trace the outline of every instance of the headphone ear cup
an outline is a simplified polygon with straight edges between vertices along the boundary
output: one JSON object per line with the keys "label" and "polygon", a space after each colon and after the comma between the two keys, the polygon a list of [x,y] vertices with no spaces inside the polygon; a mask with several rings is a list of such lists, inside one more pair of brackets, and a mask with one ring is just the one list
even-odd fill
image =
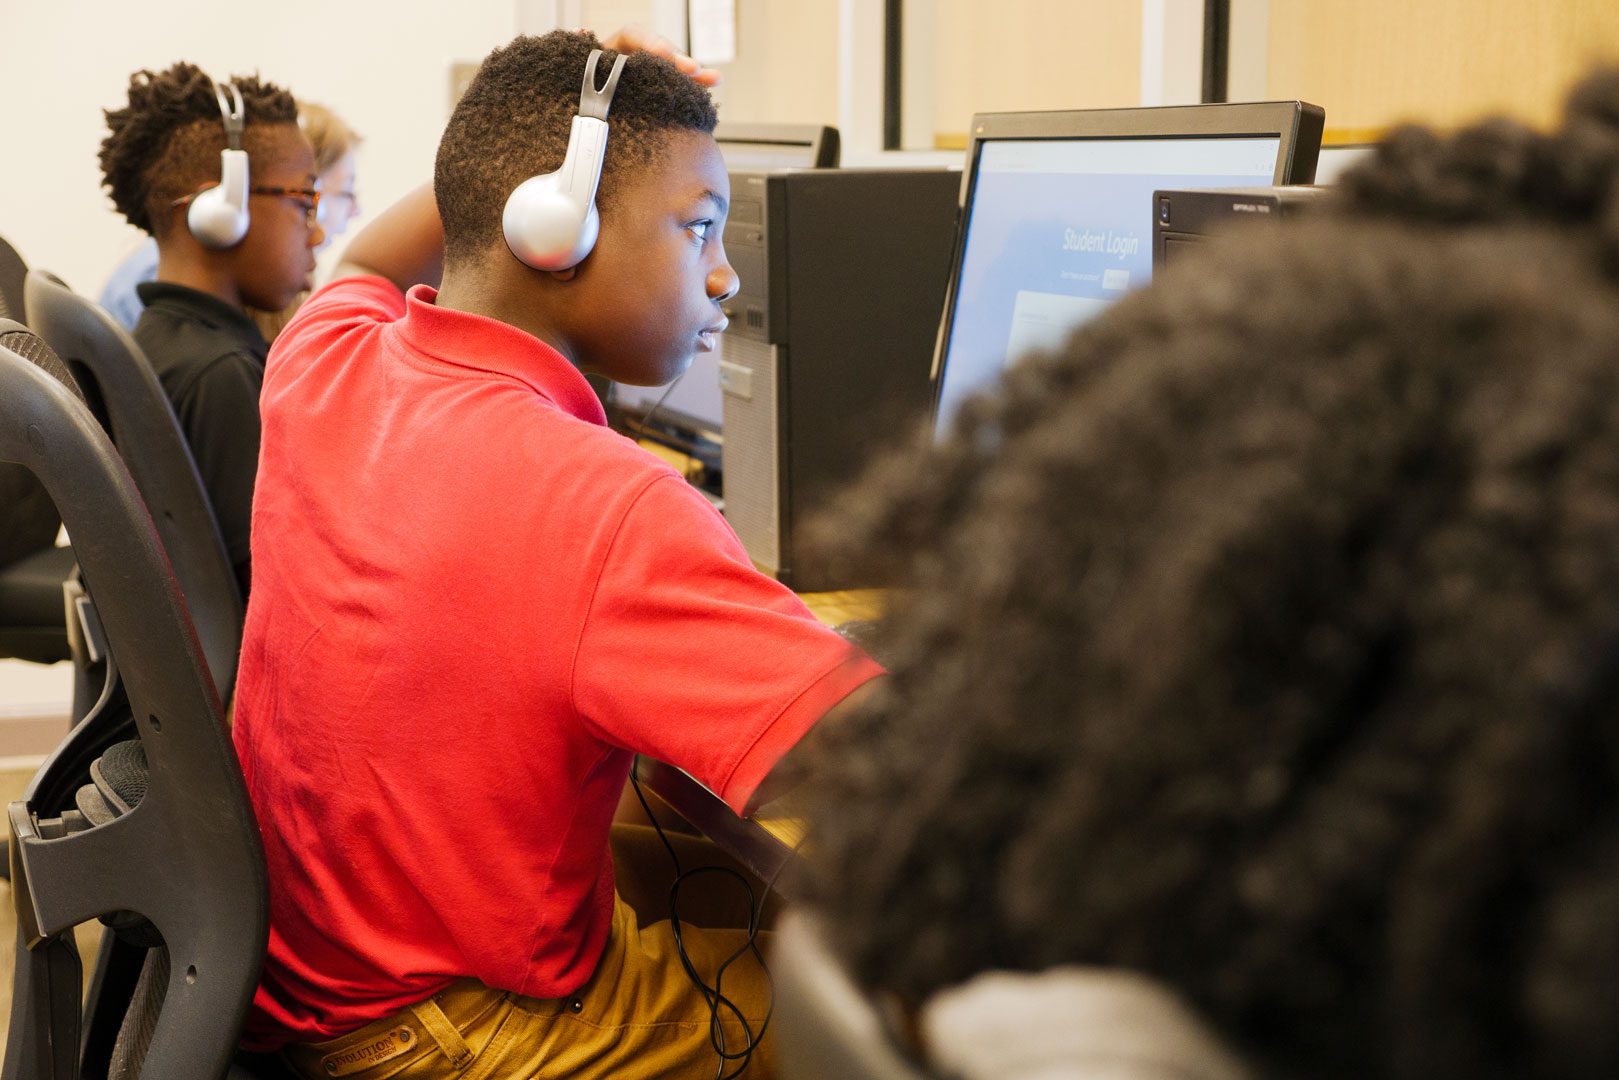
{"label": "headphone ear cup", "polygon": [[599,227],[599,220],[593,204],[585,209],[563,189],[555,173],[527,179],[513,191],[505,204],[502,223],[506,243],[518,260],[535,269],[549,271],[565,270],[577,265],[593,247]]}
{"label": "headphone ear cup", "polygon": [[192,234],[203,246],[215,250],[229,249],[242,241],[247,231],[249,222],[246,208],[230,205],[221,187],[215,187],[202,192],[191,201],[187,215],[187,224]]}
{"label": "headphone ear cup", "polygon": [[241,150],[227,149],[221,153],[221,183],[200,193],[192,199],[187,212],[188,228],[196,239],[206,247],[216,250],[228,249],[241,242],[249,228],[247,201],[249,175],[247,153]]}

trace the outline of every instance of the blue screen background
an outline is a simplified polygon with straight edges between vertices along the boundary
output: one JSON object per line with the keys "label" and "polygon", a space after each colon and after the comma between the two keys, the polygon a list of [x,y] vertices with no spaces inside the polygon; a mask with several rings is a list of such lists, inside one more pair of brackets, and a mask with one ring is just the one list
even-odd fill
{"label": "blue screen background", "polygon": [[[1274,153],[1265,172],[1212,175],[1189,166],[1187,174],[1160,171],[1148,174],[980,171],[975,184],[939,395],[938,428],[942,433],[966,397],[990,384],[1028,348],[1053,347],[1070,331],[1128,290],[1146,284],[1152,273],[1152,192],[1161,189],[1270,185],[1274,175]],[[1186,141],[1188,156],[1209,145],[1208,140]],[[1259,141],[1278,147],[1279,140],[1272,138]]]}

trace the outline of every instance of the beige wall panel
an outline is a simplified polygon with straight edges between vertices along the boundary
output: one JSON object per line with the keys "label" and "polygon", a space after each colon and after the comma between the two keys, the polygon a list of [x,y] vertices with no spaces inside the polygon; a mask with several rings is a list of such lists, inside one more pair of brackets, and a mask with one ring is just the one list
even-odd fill
{"label": "beige wall panel", "polygon": [[722,122],[838,123],[838,0],[739,0],[737,20],[737,60],[718,66],[725,78],[715,94]]}
{"label": "beige wall panel", "polygon": [[975,112],[1045,109],[1135,106],[1140,103],[1142,4],[1137,0],[938,0],[935,132],[945,135],[965,133]]}
{"label": "beige wall panel", "polygon": [[1300,97],[1324,106],[1329,131],[1377,131],[1409,118],[1448,126],[1502,111],[1540,125],[1553,119],[1571,82],[1596,60],[1619,61],[1619,3],[1614,0],[1343,0],[1270,0],[1270,44],[1268,54],[1268,97]]}

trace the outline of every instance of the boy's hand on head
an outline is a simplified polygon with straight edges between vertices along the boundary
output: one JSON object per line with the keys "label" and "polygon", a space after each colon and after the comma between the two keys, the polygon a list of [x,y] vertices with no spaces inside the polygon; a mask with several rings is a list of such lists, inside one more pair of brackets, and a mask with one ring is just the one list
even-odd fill
{"label": "boy's hand on head", "polygon": [[603,39],[602,43],[605,48],[622,53],[645,51],[672,61],[678,69],[700,85],[711,87],[719,85],[723,77],[718,70],[701,66],[695,59],[677,50],[669,40],[635,24],[630,24]]}

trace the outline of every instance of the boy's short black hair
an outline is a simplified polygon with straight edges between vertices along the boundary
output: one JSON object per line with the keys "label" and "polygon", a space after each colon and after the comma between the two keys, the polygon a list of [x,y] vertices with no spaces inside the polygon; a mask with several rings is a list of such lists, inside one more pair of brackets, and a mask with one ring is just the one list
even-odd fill
{"label": "boy's short black hair", "polygon": [[[160,73],[142,69],[131,76],[126,106],[104,112],[109,131],[99,150],[104,183],[117,209],[132,225],[160,238],[178,215],[167,212],[173,201],[193,193],[220,174],[220,152],[228,146],[212,79],[192,63],[178,62]],[[243,147],[251,155],[259,149],[258,129],[271,124],[297,124],[297,101],[285,90],[254,75],[231,79],[243,96],[245,115]]]}
{"label": "boy's short black hair", "polygon": [[915,1002],[988,969],[1038,970],[1073,963],[1132,969],[1162,979],[1198,1007],[1267,1077],[1590,1076],[1619,1074],[1619,492],[1619,71],[1583,83],[1555,134],[1496,120],[1447,137],[1405,128],[1343,184],[1322,218],[1232,242],[1118,303],[1056,351],[1013,367],[1000,389],[969,403],[946,444],[883,462],[834,523],[839,540],[900,584],[880,633],[891,676],[870,706],[823,736],[805,886],[860,982]]}
{"label": "boy's short black hair", "polygon": [[[602,45],[591,33],[556,31],[539,37],[523,36],[492,52],[485,60],[450,117],[438,149],[434,178],[436,200],[444,230],[447,263],[477,257],[502,239],[502,215],[507,197],[524,179],[559,169],[564,157],[590,51]],[[674,131],[712,132],[718,119],[710,94],[667,60],[644,52],[630,53],[610,107],[608,143],[597,204],[610,204],[619,170],[651,162],[663,136]],[[606,49],[597,67],[598,86],[605,80],[618,53]]]}

